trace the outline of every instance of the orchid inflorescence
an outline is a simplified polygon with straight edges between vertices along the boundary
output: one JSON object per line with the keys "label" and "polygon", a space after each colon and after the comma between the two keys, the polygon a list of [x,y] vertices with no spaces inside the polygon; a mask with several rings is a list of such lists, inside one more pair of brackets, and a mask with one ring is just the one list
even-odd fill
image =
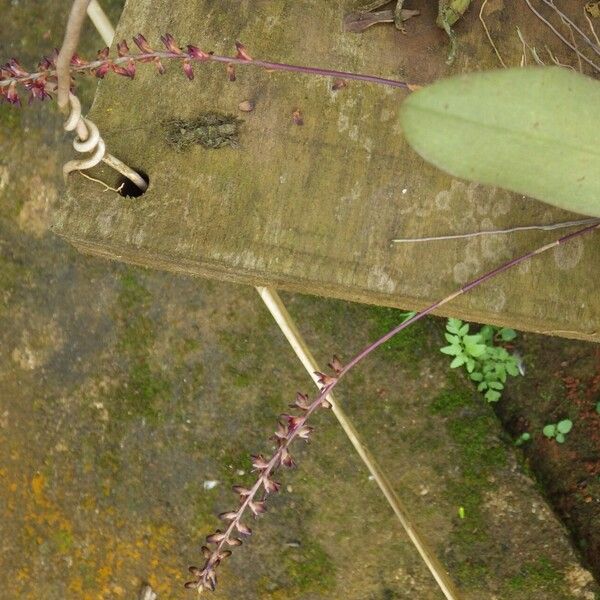
{"label": "orchid inflorescence", "polygon": [[[273,71],[289,71],[336,78],[335,90],[344,87],[343,81],[347,79],[381,84],[410,90],[416,87],[405,82],[391,80],[374,76],[333,70],[257,60],[251,57],[242,43],[236,41],[236,54],[232,56],[223,56],[202,50],[195,45],[188,45],[184,48],[180,48],[171,34],[167,33],[159,38],[166,50],[155,51],[141,33],[133,37],[133,41],[139,49],[139,53],[131,53],[127,41],[123,40],[116,45],[117,56],[110,57],[110,49],[106,47],[99,51],[95,60],[89,61],[75,54],[70,61],[70,74],[87,73],[103,78],[110,72],[133,79],[135,75],[138,63],[153,63],[160,75],[166,71],[161,61],[168,59],[181,60],[184,73],[189,80],[194,79],[193,63],[213,61],[225,64],[227,76],[230,81],[235,81],[236,75],[235,66],[239,64],[249,64]],[[21,105],[20,88],[27,90],[29,101],[49,99],[57,86],[56,63],[59,50],[54,50],[52,54],[42,59],[34,72],[27,72],[15,58],[0,66],[0,99],[17,106]]]}
{"label": "orchid inflorescence", "polygon": [[[160,38],[167,51],[155,51],[141,34],[134,36],[133,40],[140,52],[132,55],[126,40],[117,43],[117,57],[110,58],[108,46],[98,52],[96,60],[90,62],[76,54],[72,57],[70,65],[72,73],[90,73],[99,78],[104,78],[107,73],[112,72],[130,78],[135,76],[137,63],[154,63],[160,75],[166,71],[160,59],[174,58],[183,59],[183,71],[190,81],[194,76],[191,61],[207,61],[210,55],[190,44],[184,51],[178,47],[172,35],[167,33]],[[56,61],[59,51],[55,49],[51,55],[43,58],[38,65],[37,72],[28,73],[14,57],[0,68],[0,98],[16,105],[20,104],[20,98],[17,86],[22,85],[29,93],[29,101],[50,98],[50,93],[56,90]],[[237,58],[247,56],[240,43]]]}
{"label": "orchid inflorescence", "polygon": [[205,561],[203,568],[192,566],[189,570],[195,579],[186,583],[185,588],[192,589],[214,591],[217,583],[216,569],[222,561],[231,555],[231,551],[227,547],[241,546],[243,538],[252,535],[252,530],[241,520],[248,509],[255,518],[266,512],[266,500],[268,496],[279,491],[281,484],[273,479],[274,472],[280,467],[293,468],[296,464],[289,450],[291,444],[297,438],[308,440],[314,429],[305,423],[318,408],[332,408],[327,396],[344,370],[336,356],[329,365],[337,375],[331,376],[320,372],[316,373],[321,390],[311,403],[307,395],[298,392],[294,403],[289,406],[299,414],[281,414],[276,432],[271,439],[275,442],[276,448],[272,456],[268,458],[261,454],[251,455],[253,470],[259,475],[251,488],[235,485],[232,489],[239,495],[240,503],[238,509],[221,513],[218,517],[228,525],[224,530],[219,529],[206,537],[206,545],[201,548]]}

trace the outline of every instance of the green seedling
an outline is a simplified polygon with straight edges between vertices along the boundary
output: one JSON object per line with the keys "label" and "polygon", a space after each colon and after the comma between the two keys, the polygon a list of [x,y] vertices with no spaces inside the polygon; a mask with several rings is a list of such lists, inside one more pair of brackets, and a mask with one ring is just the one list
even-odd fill
{"label": "green seedling", "polygon": [[514,330],[506,328],[496,328],[489,325],[484,326],[477,334],[469,334],[470,326],[457,319],[450,318],[447,323],[445,337],[449,345],[441,348],[441,352],[454,357],[450,365],[451,368],[465,367],[471,380],[477,383],[477,389],[482,393],[488,402],[494,402],[499,400],[508,375],[515,376],[520,374],[518,357],[509,353],[504,347],[495,345],[496,342],[509,342],[515,339],[517,334]]}
{"label": "green seedling", "polygon": [[525,443],[531,440],[531,434],[527,432],[523,432],[514,442],[514,446],[521,446]]}
{"label": "green seedling", "polygon": [[570,419],[564,419],[555,424],[547,424],[543,429],[543,433],[546,437],[550,439],[555,439],[559,443],[564,443],[566,439],[566,435],[572,430],[573,424]]}

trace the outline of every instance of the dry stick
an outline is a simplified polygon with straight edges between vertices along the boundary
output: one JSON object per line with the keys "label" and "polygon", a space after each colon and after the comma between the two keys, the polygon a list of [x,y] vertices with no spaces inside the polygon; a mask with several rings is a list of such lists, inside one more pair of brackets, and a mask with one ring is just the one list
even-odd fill
{"label": "dry stick", "polygon": [[98,0],[92,0],[87,8],[87,14],[106,45],[110,46],[114,37],[115,31],[110,21],[98,2]]}
{"label": "dry stick", "polygon": [[523,67],[527,66],[527,50],[529,49],[529,45],[525,42],[524,38],[518,26],[516,28],[518,35],[518,36],[521,41],[523,50],[522,51],[522,55],[520,63],[520,66]]}
{"label": "dry stick", "polygon": [[597,46],[592,40],[590,40],[586,33],[579,28],[576,23],[571,20],[566,14],[556,7],[553,1],[549,0],[542,0],[546,5],[550,7],[558,14],[562,21],[579,33],[586,43],[586,44],[590,46],[596,54],[600,56],[600,42]]}
{"label": "dry stick", "polygon": [[600,39],[597,34],[595,28],[591,19],[588,15],[586,8],[585,7],[583,8],[584,16],[587,21],[591,31],[592,35],[593,35],[597,45],[600,47]]}
{"label": "dry stick", "polygon": [[305,423],[312,414],[326,402],[327,397],[348,372],[377,348],[385,343],[398,333],[439,308],[496,276],[534,257],[571,240],[600,228],[598,223],[586,227],[509,261],[472,281],[451,294],[427,307],[402,323],[376,341],[367,346],[338,371],[335,377],[323,376],[323,388],[301,416],[293,417],[294,425],[289,427],[278,448],[268,462],[258,469],[260,474],[252,487],[241,493],[242,501],[238,509],[227,514],[228,526],[224,532],[217,531],[207,537],[207,543],[217,544],[213,551],[207,550],[207,559],[202,570],[192,566],[191,571],[196,577],[196,581],[185,584],[189,588],[196,587],[200,592],[204,589],[212,590],[216,585],[216,567],[231,554],[225,547],[238,545],[242,542],[231,536],[242,527],[241,520],[247,508],[252,509],[251,505],[257,501],[256,497],[262,488],[265,496],[278,488],[271,478],[272,473],[279,467],[291,444],[298,437],[307,437],[310,432]]}
{"label": "dry stick", "polygon": [[[566,64],[559,61],[553,54],[550,48],[546,45],[545,44],[545,49],[553,63],[558,66],[563,68],[572,70],[572,71],[576,72],[576,68],[571,65]],[[543,62],[543,60],[541,64],[545,64]]]}
{"label": "dry stick", "polygon": [[391,243],[413,243],[462,239],[471,238],[480,236],[506,234],[523,231],[538,230],[546,231],[572,227],[595,223],[599,223],[600,219],[594,218],[585,219],[542,225],[517,226],[512,228],[492,230],[487,230],[462,234],[457,234],[411,238],[401,238],[393,239]]}
{"label": "dry stick", "polygon": [[559,39],[586,62],[593,67],[596,71],[600,72],[600,66],[594,63],[593,61],[583,54],[564,37],[554,26],[551,22],[550,22],[532,5],[530,0],[525,0],[525,1],[530,9],[544,24],[548,26]]}
{"label": "dry stick", "polygon": [[[522,44],[523,50],[523,54],[521,60],[520,66],[522,67],[527,66],[527,49],[530,52],[534,60],[538,65],[542,66],[546,66],[542,59],[540,58],[536,48],[529,45],[526,41],[523,35],[518,26],[517,25],[516,30],[519,38]],[[546,48],[549,52],[551,58],[555,64],[559,64],[558,63],[549,50],[546,45]],[[564,66],[571,69],[573,68],[565,64]]]}
{"label": "dry stick", "polygon": [[[97,0],[91,0],[87,10],[87,14],[101,37],[106,44],[110,46],[114,37],[115,31],[110,21],[99,4]],[[111,154],[107,153],[101,159],[112,168],[122,174],[136,185],[139,189],[143,191],[147,189],[147,183],[137,172]],[[113,188],[100,181],[104,185],[110,190],[121,193],[124,186],[124,182],[117,188]],[[94,177],[87,176],[82,170],[78,170],[81,174],[92,180],[97,181]]]}

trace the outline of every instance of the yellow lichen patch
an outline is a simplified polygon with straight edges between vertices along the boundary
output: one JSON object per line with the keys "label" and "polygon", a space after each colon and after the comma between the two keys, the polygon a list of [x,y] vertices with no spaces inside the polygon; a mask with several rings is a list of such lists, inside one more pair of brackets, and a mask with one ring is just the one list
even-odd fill
{"label": "yellow lichen patch", "polygon": [[37,472],[32,478],[30,484],[33,495],[25,497],[25,505],[26,509],[24,521],[24,530],[28,537],[35,538],[36,543],[40,544],[46,541],[50,541],[55,552],[59,554],[65,554],[72,545],[73,537],[73,527],[71,521],[63,512],[58,504],[53,500],[49,498],[46,492],[47,484],[45,476]]}
{"label": "yellow lichen patch", "polygon": [[164,597],[171,597],[181,582],[181,569],[177,559],[177,531],[169,525],[148,523],[136,524],[114,515],[115,510],[105,510],[97,514],[94,530],[85,532],[71,551],[73,574],[69,581],[68,588],[73,598],[116,598],[129,597],[139,586],[142,579],[149,581],[156,592]]}
{"label": "yellow lichen patch", "polygon": [[35,499],[39,501],[41,499],[44,487],[45,487],[45,480],[44,476],[40,474],[36,474],[32,479],[31,483],[31,487],[34,494]]}
{"label": "yellow lichen patch", "polygon": [[83,579],[78,576],[74,576],[69,582],[68,587],[69,591],[73,592],[76,596],[81,597],[83,593]]}

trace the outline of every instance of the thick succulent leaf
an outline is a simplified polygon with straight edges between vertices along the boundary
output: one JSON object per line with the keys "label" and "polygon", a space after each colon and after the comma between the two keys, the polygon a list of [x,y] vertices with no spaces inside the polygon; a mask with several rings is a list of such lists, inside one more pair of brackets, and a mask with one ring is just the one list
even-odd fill
{"label": "thick succulent leaf", "polygon": [[511,190],[574,212],[600,218],[600,83],[570,70],[557,67],[544,67],[475,73],[439,81],[414,93],[403,102],[400,113],[401,124],[408,142],[424,159],[454,176]]}

